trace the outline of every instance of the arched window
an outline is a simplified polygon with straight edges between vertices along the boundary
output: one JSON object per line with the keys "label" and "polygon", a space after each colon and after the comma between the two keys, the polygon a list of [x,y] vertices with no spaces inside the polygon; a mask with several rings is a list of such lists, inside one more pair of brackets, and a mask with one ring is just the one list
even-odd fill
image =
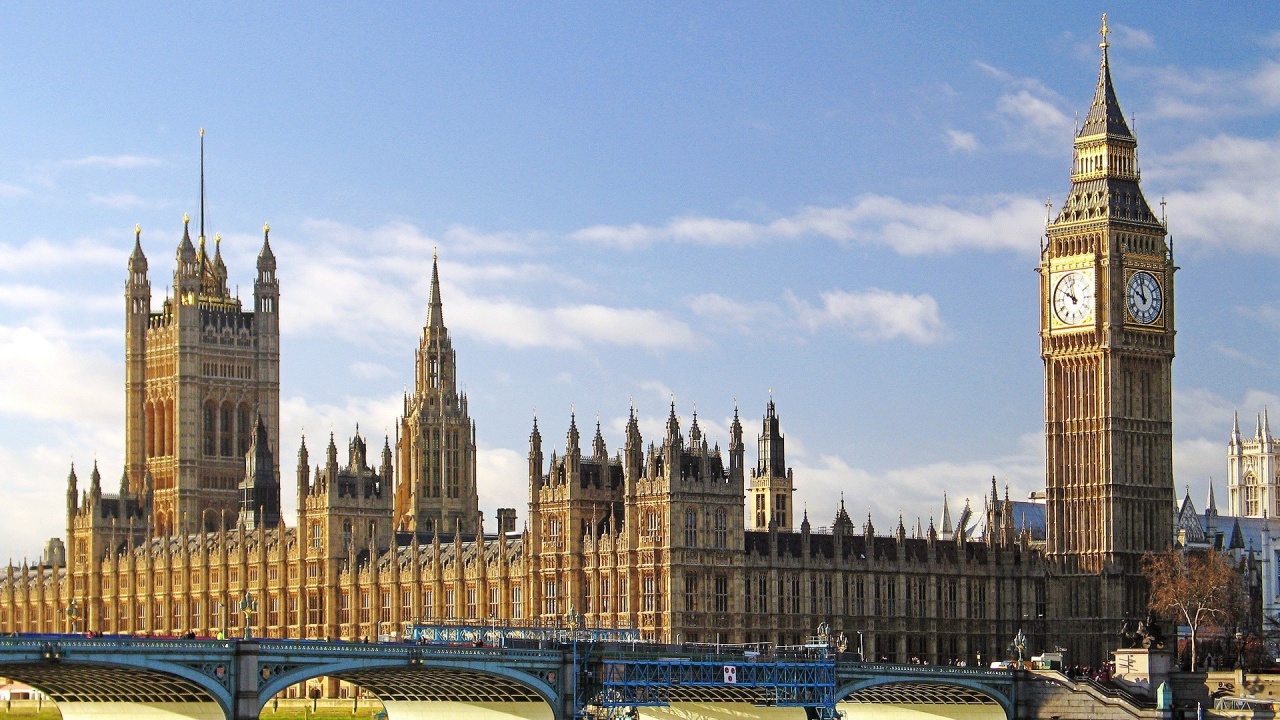
{"label": "arched window", "polygon": [[164,409],[164,419],[160,426],[164,436],[162,455],[170,456],[174,454],[174,402],[172,398],[165,402]]}
{"label": "arched window", "polygon": [[1260,515],[1260,490],[1257,477],[1254,473],[1250,472],[1245,475],[1245,516],[1256,517]]}
{"label": "arched window", "polygon": [[251,424],[249,407],[247,403],[241,403],[238,408],[237,419],[237,449],[236,454],[242,457],[247,454],[251,440]]}
{"label": "arched window", "polygon": [[718,549],[723,549],[727,547],[727,516],[726,511],[722,508],[715,510],[714,519],[714,546]]}
{"label": "arched window", "polygon": [[203,450],[205,455],[210,456],[216,455],[217,450],[216,435],[216,419],[217,412],[215,404],[210,400],[205,403],[203,415]]}
{"label": "arched window", "polygon": [[232,405],[228,402],[224,402],[221,409],[219,426],[220,454],[223,456],[231,456],[233,447],[233,428],[232,424],[233,420],[233,410]]}
{"label": "arched window", "polygon": [[144,415],[144,431],[145,457],[149,458],[155,456],[155,407],[153,403],[148,402],[145,406]]}

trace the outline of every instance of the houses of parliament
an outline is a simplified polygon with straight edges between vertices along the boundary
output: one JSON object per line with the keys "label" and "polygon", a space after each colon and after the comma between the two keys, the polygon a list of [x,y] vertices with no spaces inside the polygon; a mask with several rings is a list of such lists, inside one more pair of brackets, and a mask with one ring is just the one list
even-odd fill
{"label": "houses of parliament", "polygon": [[[563,453],[544,454],[543,428],[534,420],[528,444],[529,499],[523,523],[507,508],[486,522],[477,508],[476,427],[458,383],[460,366],[448,332],[436,265],[408,393],[393,438],[371,449],[364,438],[304,438],[290,478],[280,471],[280,281],[265,226],[250,309],[230,293],[218,237],[211,243],[184,218],[170,295],[155,308],[140,231],[128,262],[126,290],[126,460],[115,492],[105,490],[100,469],[73,468],[66,481],[66,543],[54,540],[40,561],[0,570],[0,631],[212,636],[220,633],[299,638],[373,638],[411,622],[560,625],[571,612],[587,627],[638,629],[645,639],[668,642],[798,643],[823,622],[871,659],[975,662],[1002,657],[1020,629],[1032,650],[1065,648],[1079,664],[1103,661],[1125,617],[1145,613],[1146,593],[1137,565],[1144,552],[1164,550],[1174,539],[1170,372],[1174,349],[1174,263],[1165,228],[1142,194],[1133,135],[1111,84],[1105,23],[1096,93],[1076,137],[1068,197],[1046,227],[1038,267],[1045,402],[1046,490],[1030,501],[1014,501],[993,482],[981,508],[945,509],[939,526],[860,523],[841,504],[829,518],[796,517],[795,485],[778,410],[771,397],[758,420],[742,419],[735,408],[726,448],[704,435],[696,416],[683,428],[673,405],[662,437],[643,438],[634,412],[613,449],[601,431],[567,418]],[[297,518],[282,516],[281,492],[296,491]],[[243,616],[236,606],[250,592],[257,609]]]}

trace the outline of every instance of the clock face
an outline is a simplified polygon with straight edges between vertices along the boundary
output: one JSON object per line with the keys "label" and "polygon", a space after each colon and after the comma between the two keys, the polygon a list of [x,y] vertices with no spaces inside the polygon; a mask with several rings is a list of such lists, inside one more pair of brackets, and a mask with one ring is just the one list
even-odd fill
{"label": "clock face", "polygon": [[1060,322],[1066,325],[1075,325],[1087,321],[1093,313],[1095,294],[1094,280],[1091,271],[1077,270],[1062,275],[1055,284],[1052,300],[1054,313]]}
{"label": "clock face", "polygon": [[1126,302],[1130,315],[1140,324],[1151,324],[1161,315],[1163,300],[1162,291],[1159,283],[1152,273],[1144,271],[1134,272],[1126,287]]}

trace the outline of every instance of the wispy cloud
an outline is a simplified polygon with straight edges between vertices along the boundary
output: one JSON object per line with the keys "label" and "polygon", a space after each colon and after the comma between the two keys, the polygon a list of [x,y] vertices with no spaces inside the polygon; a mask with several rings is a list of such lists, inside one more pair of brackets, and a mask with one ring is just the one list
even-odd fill
{"label": "wispy cloud", "polygon": [[747,245],[767,241],[815,237],[844,242],[886,246],[903,255],[923,255],[969,250],[1016,250],[1029,253],[1036,250],[1035,238],[1042,232],[1043,206],[1034,198],[1014,196],[996,196],[972,200],[969,207],[913,203],[886,196],[866,195],[845,206],[809,207],[789,216],[766,223],[707,217],[681,217],[659,226],[633,224],[624,226],[598,225],[572,233],[571,238],[584,242],[628,248],[663,242],[711,245]]}
{"label": "wispy cloud", "polygon": [[134,155],[116,155],[112,156],[102,155],[92,155],[84,157],[65,161],[64,165],[80,167],[101,167],[121,169],[128,169],[161,165],[162,161],[158,158]]}
{"label": "wispy cloud", "polygon": [[1280,139],[1259,139],[1220,135],[1196,142],[1182,151],[1165,156],[1152,166],[1147,174],[1163,184],[1182,184],[1181,188],[1172,191],[1167,195],[1171,233],[1180,241],[1189,240],[1197,246],[1280,254],[1280,217],[1273,209],[1280,206]]}
{"label": "wispy cloud", "polygon": [[946,337],[947,329],[941,318],[936,301],[929,295],[898,294],[875,288],[859,292],[837,291],[821,293],[822,304],[816,307],[804,300],[791,296],[790,301],[800,322],[812,331],[829,326],[838,327],[866,340],[885,341],[901,338],[918,345],[930,345]]}
{"label": "wispy cloud", "polygon": [[22,244],[0,243],[0,272],[19,272],[27,270],[78,265],[122,265],[127,253],[94,240],[82,239],[69,243],[56,243],[43,238],[37,238]]}
{"label": "wispy cloud", "polygon": [[131,209],[144,207],[148,204],[135,194],[126,192],[103,195],[95,194],[90,194],[89,199],[93,203],[117,209]]}
{"label": "wispy cloud", "polygon": [[1109,40],[1118,47],[1127,49],[1148,50],[1153,50],[1156,46],[1153,36],[1146,31],[1120,24],[1112,24],[1113,35]]}
{"label": "wispy cloud", "polygon": [[19,186],[10,184],[0,183],[0,199],[22,197],[30,194],[29,189]]}
{"label": "wispy cloud", "polygon": [[[305,246],[280,238],[276,253],[289,261],[298,293],[315,300],[285,316],[285,332],[333,332],[349,340],[363,340],[389,333],[415,334],[422,324],[429,299],[431,255],[438,243],[410,224],[396,224],[365,230],[332,223],[312,223],[308,227],[316,232]],[[540,303],[520,298],[517,290],[550,283],[579,288],[583,282],[548,266],[459,262],[441,261],[442,286],[447,298],[446,318],[452,331],[492,343],[517,348],[544,347],[575,349],[605,345],[660,351],[696,347],[702,342],[688,325],[660,310],[611,306],[601,303]],[[468,243],[474,239],[447,235],[439,245],[452,249],[455,242]]]}
{"label": "wispy cloud", "polygon": [[946,133],[950,149],[953,151],[968,152],[970,153],[976,151],[980,145],[974,133],[952,129],[948,129]]}

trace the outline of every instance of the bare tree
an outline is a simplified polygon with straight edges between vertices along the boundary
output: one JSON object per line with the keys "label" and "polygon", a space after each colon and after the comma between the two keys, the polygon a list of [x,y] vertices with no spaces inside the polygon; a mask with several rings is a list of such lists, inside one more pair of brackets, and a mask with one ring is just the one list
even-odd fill
{"label": "bare tree", "polygon": [[1200,551],[1187,551],[1171,548],[1162,553],[1148,553],[1142,560],[1142,571],[1150,584],[1149,607],[1154,611],[1190,628],[1191,671],[1195,671],[1197,664],[1197,638],[1202,630],[1229,623],[1241,614],[1248,601],[1242,576],[1226,554],[1214,550]]}

